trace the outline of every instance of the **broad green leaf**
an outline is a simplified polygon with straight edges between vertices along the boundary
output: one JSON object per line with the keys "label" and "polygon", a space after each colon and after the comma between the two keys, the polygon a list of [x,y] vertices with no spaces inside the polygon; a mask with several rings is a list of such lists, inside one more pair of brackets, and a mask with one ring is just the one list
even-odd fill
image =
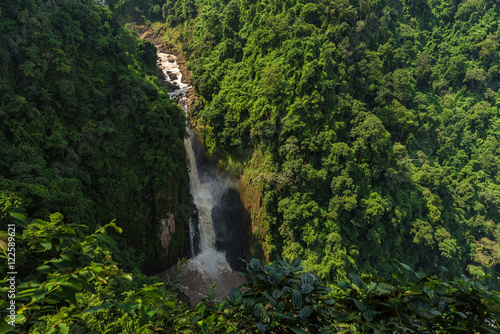
{"label": "broad green leaf", "polygon": [[351,286],[348,282],[347,282],[342,280],[337,282],[337,285],[344,290],[346,290],[352,287]]}
{"label": "broad green leaf", "polygon": [[70,288],[66,286],[62,286],[61,289],[63,290],[59,292],[56,294],[62,298],[60,299],[66,299],[70,301],[73,305],[76,305],[77,304],[76,295],[77,290],[73,288]]}
{"label": "broad green leaf", "polygon": [[302,284],[307,285],[312,285],[314,284],[314,280],[312,275],[308,273],[302,273],[301,276],[301,280]]}
{"label": "broad green leaf", "polygon": [[58,330],[59,328],[60,333],[64,334],[68,334],[69,332],[69,327],[67,324],[63,323],[62,323],[57,326]]}
{"label": "broad green leaf", "polygon": [[61,250],[61,240],[59,239],[51,239],[52,245],[53,248],[57,251]]}
{"label": "broad green leaf", "polygon": [[256,276],[256,278],[257,278],[262,281],[265,281],[266,279],[266,275],[265,277],[262,273],[258,273]]}
{"label": "broad green leaf", "polygon": [[75,260],[75,256],[72,254],[68,252],[69,253],[62,254],[60,255],[62,259],[63,259],[71,263],[72,262]]}
{"label": "broad green leaf", "polygon": [[90,308],[85,309],[84,313],[94,313],[110,307],[113,304],[106,302],[101,305],[89,307]]}
{"label": "broad green leaf", "polygon": [[352,313],[340,313],[336,315],[335,319],[336,321],[345,322],[352,321],[355,317],[356,316]]}
{"label": "broad green leaf", "polygon": [[[272,271],[269,276],[272,284],[277,285],[282,281],[283,275],[281,273],[274,271]],[[271,273],[273,273],[272,277],[271,274]]]}
{"label": "broad green leaf", "polygon": [[101,234],[100,235],[99,233],[95,235],[96,238],[101,241],[111,246],[116,247],[117,247],[117,245],[115,241],[107,235]]}
{"label": "broad green leaf", "polygon": [[412,268],[409,266],[405,264],[400,262],[400,265],[407,271],[411,273],[413,273],[414,272]]}
{"label": "broad green leaf", "polygon": [[396,289],[392,286],[385,283],[379,283],[374,290],[374,293],[378,295],[384,295],[389,294]]}
{"label": "broad green leaf", "polygon": [[360,289],[364,291],[366,290],[366,286],[362,279],[357,275],[353,273],[349,273],[349,275],[351,279],[352,283],[359,287]]}
{"label": "broad green leaf", "polygon": [[16,294],[16,297],[19,298],[29,297],[33,296],[34,292],[38,290],[36,288],[32,288],[30,289],[22,290]]}
{"label": "broad green leaf", "polygon": [[371,322],[373,321],[373,317],[374,313],[372,310],[368,310],[362,313],[362,314],[365,319]]}
{"label": "broad green leaf", "polygon": [[255,323],[255,325],[258,331],[260,332],[264,332],[266,331],[268,326],[270,325],[268,324],[264,324],[260,322],[256,322],[258,323]]}
{"label": "broad green leaf", "polygon": [[292,304],[295,309],[299,309],[302,307],[302,303],[303,303],[302,297],[300,292],[296,290],[293,290],[292,293]]}
{"label": "broad green leaf", "polygon": [[42,289],[37,289],[33,294],[33,298],[38,301],[40,301],[46,296],[47,290],[44,288],[40,288]]}
{"label": "broad green leaf", "polygon": [[123,303],[125,304],[120,304],[118,305],[119,309],[125,311],[125,312],[129,312],[137,308],[142,305],[139,303]]}
{"label": "broad green leaf", "polygon": [[367,311],[367,307],[361,303],[361,302],[356,299],[353,299],[353,301],[357,308],[361,310],[362,312],[366,312]]}
{"label": "broad green leaf", "polygon": [[265,291],[263,291],[264,296],[268,299],[273,307],[276,307],[276,302],[274,298]]}
{"label": "broad green leaf", "polygon": [[144,326],[151,321],[155,314],[155,309],[151,309],[144,311],[143,309],[142,314],[142,315],[139,321],[139,326]]}
{"label": "broad green leaf", "polygon": [[266,322],[268,317],[267,312],[264,307],[263,304],[259,303],[255,305],[254,310],[254,315],[260,319],[261,321]]}
{"label": "broad green leaf", "polygon": [[49,250],[52,249],[52,243],[48,241],[42,241],[44,242],[40,242],[40,243],[44,248]]}
{"label": "broad green leaf", "polygon": [[67,261],[63,259],[56,259],[49,261],[54,264],[59,270],[63,271],[70,266],[70,262],[69,264],[68,261]]}
{"label": "broad green leaf", "polygon": [[296,267],[300,265],[301,261],[301,259],[299,258],[297,258],[293,260],[291,264],[293,267]]}
{"label": "broad green leaf", "polygon": [[299,328],[294,326],[291,326],[289,327],[294,333],[299,334],[309,334],[309,333]]}
{"label": "broad green leaf", "polygon": [[425,273],[418,271],[416,273],[415,271],[415,275],[418,279],[422,279],[426,277]]}
{"label": "broad green leaf", "polygon": [[443,314],[436,309],[429,309],[428,312],[432,314],[437,316],[441,316]]}
{"label": "broad green leaf", "polygon": [[302,286],[300,291],[302,295],[303,294],[308,294],[314,290],[314,287],[313,286],[309,284],[306,284]]}
{"label": "broad green leaf", "polygon": [[45,274],[48,274],[53,271],[51,267],[47,265],[42,265],[38,267],[37,266],[37,270]]}
{"label": "broad green leaf", "polygon": [[306,318],[308,317],[312,314],[313,310],[313,309],[310,305],[306,305],[306,306],[302,308],[299,312],[299,316],[302,318]]}
{"label": "broad green leaf", "polygon": [[240,302],[241,302],[242,297],[242,293],[241,293],[240,289],[236,288],[232,288],[229,293],[229,297],[230,301],[236,304]]}
{"label": "broad green leaf", "polygon": [[19,213],[10,212],[10,216],[14,218],[14,222],[19,225],[25,228],[26,228],[29,223],[28,219],[23,215]]}
{"label": "broad green leaf", "polygon": [[88,269],[97,274],[101,273],[103,270],[103,268],[99,266],[91,266],[87,267]]}
{"label": "broad green leaf", "polygon": [[249,266],[250,266],[250,269],[255,270],[259,269],[261,264],[260,260],[253,258],[252,257],[252,261],[251,259]]}

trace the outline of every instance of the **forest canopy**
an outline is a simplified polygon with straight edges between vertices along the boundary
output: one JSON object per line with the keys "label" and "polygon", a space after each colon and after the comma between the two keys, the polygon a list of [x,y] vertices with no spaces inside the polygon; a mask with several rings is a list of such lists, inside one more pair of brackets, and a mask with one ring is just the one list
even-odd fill
{"label": "forest canopy", "polygon": [[[138,41],[135,32],[123,28],[121,14],[106,7],[75,0],[56,2],[10,1],[0,5],[0,117],[0,219],[6,226],[10,212],[21,213],[31,217],[54,222],[56,226],[63,224],[85,225],[88,229],[78,228],[81,233],[87,233],[114,219],[123,229],[123,248],[133,247],[147,255],[145,259],[130,260],[128,268],[142,268],[146,272],[156,272],[161,265],[167,266],[159,240],[147,242],[148,237],[159,234],[159,221],[171,212],[182,222],[188,213],[187,174],[183,160],[183,145],[185,117],[181,109],[170,101],[165,89],[157,85],[156,48],[148,41]],[[178,228],[178,249],[184,240],[183,229]]]}
{"label": "forest canopy", "polygon": [[260,220],[254,222],[255,231],[269,259],[278,254],[292,258],[302,257],[309,269],[328,279],[343,278],[351,270],[374,274],[386,274],[388,269],[384,261],[395,258],[429,273],[442,264],[453,272],[479,277],[485,274],[500,275],[500,213],[498,99],[500,74],[498,64],[499,8],[495,1],[272,1],[186,1],[150,1],[151,6],[161,6],[166,38],[180,42],[188,60],[198,98],[193,117],[203,134],[208,152],[242,163],[234,170],[247,176],[254,188],[261,191],[261,205],[251,209],[261,211]]}
{"label": "forest canopy", "polygon": [[[16,232],[0,231],[1,270],[8,273],[6,248],[16,246],[15,285],[10,273],[0,283],[0,333],[131,333],[190,332],[217,333],[254,332],[305,333],[464,332],[497,333],[500,320],[500,295],[497,291],[500,266],[500,200],[498,95],[500,72],[498,65],[499,10],[494,0],[337,1],[161,0],[13,0],[0,3],[0,222]],[[145,276],[174,261],[185,249],[184,227],[175,230],[167,260],[158,240],[159,221],[172,213],[179,224],[187,221],[190,209],[182,141],[185,137],[185,117],[157,81],[155,47],[123,26],[130,21],[155,21],[153,27],[166,40],[179,46],[188,63],[197,99],[190,116],[203,137],[207,152],[240,177],[252,194],[250,212],[255,240],[262,246],[263,256],[245,263],[247,283],[231,290],[226,301],[216,303],[217,286],[193,309],[180,300],[177,290],[184,260],[172,267],[164,282]],[[13,301],[17,307],[14,316],[9,309]]]}

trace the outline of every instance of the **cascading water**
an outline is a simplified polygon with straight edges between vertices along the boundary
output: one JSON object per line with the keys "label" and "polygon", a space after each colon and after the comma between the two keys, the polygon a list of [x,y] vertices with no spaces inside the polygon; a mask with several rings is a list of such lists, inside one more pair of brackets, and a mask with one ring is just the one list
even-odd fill
{"label": "cascading water", "polygon": [[[196,304],[207,294],[209,285],[216,283],[218,294],[222,297],[226,296],[231,288],[241,285],[244,281],[243,277],[234,273],[226,259],[225,254],[215,249],[217,240],[213,220],[215,207],[220,212],[221,200],[233,184],[228,177],[224,177],[218,174],[214,166],[204,166],[200,168],[194,146],[196,136],[187,123],[187,130],[189,137],[184,141],[184,145],[187,159],[190,184],[190,190],[196,210],[189,222],[190,236],[190,252],[192,257],[187,261],[187,265],[183,272],[179,288],[183,292],[190,297],[192,304]],[[170,88],[169,96],[177,100],[188,117],[187,94],[192,87],[182,82],[182,74],[176,60],[176,56],[158,52],[158,64],[163,71],[166,83]]]}

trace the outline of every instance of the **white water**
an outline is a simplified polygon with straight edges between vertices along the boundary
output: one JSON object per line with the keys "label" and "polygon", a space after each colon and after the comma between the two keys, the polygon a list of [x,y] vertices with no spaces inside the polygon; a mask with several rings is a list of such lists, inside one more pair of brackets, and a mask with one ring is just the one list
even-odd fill
{"label": "white water", "polygon": [[164,74],[165,78],[164,77],[165,82],[172,83],[179,88],[170,92],[169,93],[170,97],[174,99],[180,96],[187,94],[192,87],[189,85],[182,82],[182,73],[178,64],[177,63],[177,57],[174,55],[158,52],[158,65],[162,70]]}
{"label": "white water", "polygon": [[190,183],[190,192],[193,198],[193,201],[198,210],[198,218],[200,233],[201,244],[199,245],[202,252],[213,248],[215,241],[215,235],[213,227],[213,223],[211,218],[212,214],[212,209],[214,205],[214,194],[217,194],[220,190],[216,182],[209,182],[201,183],[199,175],[195,155],[193,151],[191,140],[190,141],[191,136],[187,139],[185,139],[184,143],[188,164],[188,168]]}
{"label": "white water", "polygon": [[[199,245],[194,245],[196,219],[190,219],[189,223],[190,233],[190,246],[191,254],[195,254],[195,249],[200,249],[200,253],[188,260],[181,279],[179,289],[191,298],[192,304],[196,304],[207,294],[209,285],[216,283],[218,294],[222,297],[226,297],[231,287],[240,286],[245,281],[242,277],[234,273],[226,259],[225,254],[215,249],[215,235],[212,217],[212,210],[219,201],[225,190],[232,186],[232,182],[227,178],[222,177],[215,172],[211,171],[200,172],[193,147],[194,134],[187,121],[187,130],[190,138],[185,139],[184,144],[187,159],[190,184],[190,192],[198,212],[198,226],[200,234]],[[182,74],[178,65],[176,56],[158,52],[158,65],[162,69],[165,76],[165,82],[171,87],[176,88],[169,93],[171,98],[176,98],[189,119],[186,95],[192,87],[182,82]]]}

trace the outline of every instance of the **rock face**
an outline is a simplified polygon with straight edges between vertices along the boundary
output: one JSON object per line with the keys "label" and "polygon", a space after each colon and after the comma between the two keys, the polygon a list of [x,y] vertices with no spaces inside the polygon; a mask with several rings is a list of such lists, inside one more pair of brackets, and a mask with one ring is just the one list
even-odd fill
{"label": "rock face", "polygon": [[267,261],[271,260],[272,248],[265,242],[266,237],[269,233],[269,227],[263,219],[265,214],[262,206],[263,184],[262,180],[257,182],[254,173],[248,173],[246,169],[253,171],[258,170],[259,166],[266,163],[266,159],[259,150],[256,150],[236,185],[239,195],[245,211],[248,223],[248,258],[259,258]]}
{"label": "rock face", "polygon": [[162,84],[165,86],[166,86],[169,91],[172,91],[180,89],[180,87],[175,83],[170,82],[166,82]]}
{"label": "rock face", "polygon": [[169,244],[172,239],[172,234],[175,233],[175,223],[174,214],[170,213],[169,213],[167,218],[160,221],[161,226],[160,235],[160,239],[162,247],[166,250],[170,249],[169,248]]}
{"label": "rock face", "polygon": [[179,258],[187,257],[189,248],[189,242],[187,230],[188,220],[191,212],[189,191],[187,185],[177,176],[178,181],[174,176],[171,182],[173,188],[169,189],[156,188],[152,189],[149,196],[151,210],[146,220],[140,222],[137,226],[137,233],[146,236],[139,251],[145,255],[144,263],[141,268],[142,272],[149,275],[155,274],[164,270],[176,263]]}
{"label": "rock face", "polygon": [[225,191],[220,200],[219,204],[214,207],[212,211],[212,220],[218,222],[214,226],[216,238],[215,246],[217,250],[225,252],[227,260],[233,269],[239,271],[246,271],[244,263],[239,258],[249,260],[248,244],[249,216],[240,198],[238,191],[234,188],[230,188]]}

